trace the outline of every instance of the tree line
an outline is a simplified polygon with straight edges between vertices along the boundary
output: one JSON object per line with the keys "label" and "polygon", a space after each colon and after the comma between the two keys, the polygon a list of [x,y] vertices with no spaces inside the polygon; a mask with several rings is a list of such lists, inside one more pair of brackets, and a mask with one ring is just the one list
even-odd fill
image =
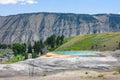
{"label": "tree line", "polygon": [[0,49],[12,49],[12,46],[9,44],[0,44]]}
{"label": "tree line", "polygon": [[31,45],[31,43],[27,45],[28,44],[22,43],[15,43],[12,45],[12,49],[14,53],[15,56],[20,55],[25,56],[25,60],[26,59],[28,58],[28,54],[31,53],[33,58],[37,57],[38,54],[43,54],[44,53],[43,50],[45,48],[45,46],[48,51],[52,51],[59,47],[59,46],[63,44],[64,40],[64,35],[60,36],[52,35],[45,40],[46,41],[41,40],[37,41],[34,42],[34,45]]}

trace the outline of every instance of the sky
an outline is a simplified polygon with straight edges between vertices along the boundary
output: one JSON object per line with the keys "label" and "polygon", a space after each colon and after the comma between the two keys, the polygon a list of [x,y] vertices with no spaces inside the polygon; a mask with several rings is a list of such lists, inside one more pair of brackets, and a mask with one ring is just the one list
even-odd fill
{"label": "sky", "polygon": [[112,13],[113,14],[120,14],[120,0],[0,0],[0,16],[14,15],[17,14],[29,13],[46,12],[64,13],[68,13],[85,14],[100,14],[104,13],[108,14]]}

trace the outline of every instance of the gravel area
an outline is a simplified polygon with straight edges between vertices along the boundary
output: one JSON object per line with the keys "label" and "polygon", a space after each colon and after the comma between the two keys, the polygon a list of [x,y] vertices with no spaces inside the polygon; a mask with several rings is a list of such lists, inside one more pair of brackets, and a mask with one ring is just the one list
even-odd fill
{"label": "gravel area", "polygon": [[[116,75],[112,74],[115,72],[102,72],[90,71],[84,71],[81,70],[77,71],[70,71],[62,72],[52,75],[46,75],[34,77],[35,76],[31,77],[26,76],[28,77],[21,76],[23,77],[11,77],[7,78],[9,77],[4,78],[0,78],[0,80],[119,80],[120,78],[120,74],[114,74]],[[101,78],[100,75],[103,75]],[[87,72],[87,74],[85,73]]]}

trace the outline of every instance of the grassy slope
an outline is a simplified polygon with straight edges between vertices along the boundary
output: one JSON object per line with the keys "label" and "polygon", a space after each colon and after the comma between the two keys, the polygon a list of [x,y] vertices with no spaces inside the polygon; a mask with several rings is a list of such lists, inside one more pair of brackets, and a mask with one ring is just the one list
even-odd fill
{"label": "grassy slope", "polygon": [[120,32],[110,32],[112,33],[107,33],[95,34],[81,35],[70,38],[67,39],[67,40],[63,45],[56,49],[57,51],[61,51],[74,50],[116,50],[118,47],[118,45],[120,41]]}

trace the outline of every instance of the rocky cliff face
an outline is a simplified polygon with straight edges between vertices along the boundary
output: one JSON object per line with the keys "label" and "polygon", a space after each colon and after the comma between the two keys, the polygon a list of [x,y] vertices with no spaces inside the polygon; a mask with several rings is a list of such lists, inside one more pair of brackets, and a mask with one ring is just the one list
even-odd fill
{"label": "rocky cliff face", "polygon": [[120,15],[110,14],[99,14],[95,15],[79,14],[75,14],[53,13],[32,13],[30,14],[23,14],[7,16],[0,16],[0,43],[7,43],[9,44],[17,42],[27,43],[36,41],[40,39],[46,40],[45,39],[48,37],[53,34],[59,35],[63,35],[62,34],[67,37],[72,36],[78,35],[81,34],[91,34],[95,33],[110,32],[120,31]]}

